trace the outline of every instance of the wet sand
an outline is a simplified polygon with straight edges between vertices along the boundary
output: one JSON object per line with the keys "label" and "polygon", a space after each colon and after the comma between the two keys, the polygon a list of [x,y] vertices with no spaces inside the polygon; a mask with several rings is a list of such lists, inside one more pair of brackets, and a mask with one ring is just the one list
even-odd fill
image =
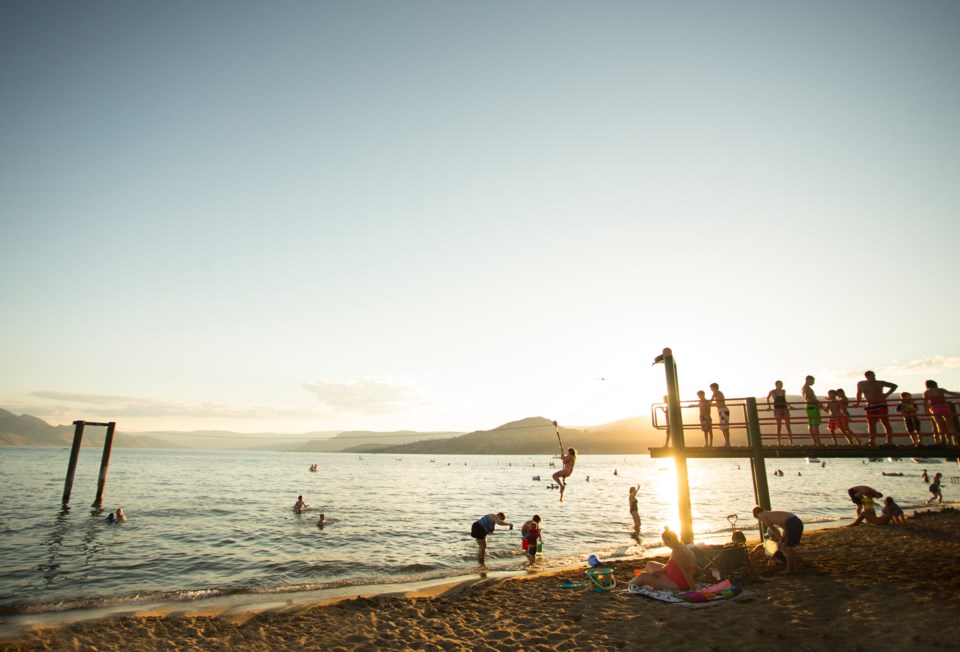
{"label": "wet sand", "polygon": [[304,604],[280,603],[258,609],[159,614],[150,612],[35,628],[0,645],[1,650],[228,650],[235,651],[285,649],[320,650],[556,650],[723,649],[864,650],[895,646],[948,649],[960,634],[960,511],[913,513],[904,525],[843,527],[805,533],[800,548],[800,573],[786,578],[763,564],[757,582],[745,584],[742,596],[701,608],[665,603],[627,594],[622,589],[642,560],[610,563],[621,585],[610,592],[563,588],[564,579],[584,580],[583,569],[516,577],[479,579],[415,591]]}

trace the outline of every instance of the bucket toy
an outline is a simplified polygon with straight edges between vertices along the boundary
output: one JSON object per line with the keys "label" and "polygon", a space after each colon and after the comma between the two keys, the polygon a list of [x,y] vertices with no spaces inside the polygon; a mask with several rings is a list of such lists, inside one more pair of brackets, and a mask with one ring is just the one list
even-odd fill
{"label": "bucket toy", "polygon": [[588,559],[588,564],[593,568],[600,567],[601,563],[597,556],[592,554]]}
{"label": "bucket toy", "polygon": [[616,579],[611,568],[592,568],[586,570],[585,573],[592,584],[594,591],[605,592],[612,590],[616,585]]}

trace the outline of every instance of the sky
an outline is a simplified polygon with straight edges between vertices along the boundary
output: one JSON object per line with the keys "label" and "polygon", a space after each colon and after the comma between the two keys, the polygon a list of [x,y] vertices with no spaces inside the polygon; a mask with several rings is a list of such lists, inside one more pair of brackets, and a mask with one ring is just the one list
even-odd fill
{"label": "sky", "polygon": [[853,390],[867,368],[906,391],[921,392],[926,378],[960,391],[956,249],[960,240],[960,8],[956,1],[664,2],[227,1],[131,2],[8,0],[0,12],[0,408],[58,423],[116,420],[119,430],[210,430],[295,433],[344,430],[472,431],[536,415],[567,425],[594,425],[648,413],[665,392],[664,368],[651,362],[671,346],[684,398],[716,381],[728,397],[765,396],[778,378],[794,394],[812,373],[822,394],[833,386]]}

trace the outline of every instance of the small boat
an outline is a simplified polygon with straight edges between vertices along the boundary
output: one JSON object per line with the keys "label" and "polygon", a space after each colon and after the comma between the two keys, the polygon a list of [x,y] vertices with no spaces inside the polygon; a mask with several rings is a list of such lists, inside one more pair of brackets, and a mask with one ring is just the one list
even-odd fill
{"label": "small boat", "polygon": [[806,459],[807,463],[820,463],[820,459],[819,458],[814,456],[815,457],[807,457]]}
{"label": "small boat", "polygon": [[922,464],[937,464],[941,463],[941,459],[931,458],[911,458],[911,463]]}

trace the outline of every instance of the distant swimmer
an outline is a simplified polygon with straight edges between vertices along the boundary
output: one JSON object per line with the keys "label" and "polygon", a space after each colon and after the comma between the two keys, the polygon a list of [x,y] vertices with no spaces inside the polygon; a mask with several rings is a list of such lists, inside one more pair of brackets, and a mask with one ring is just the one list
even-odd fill
{"label": "distant swimmer", "polygon": [[310,507],[304,502],[302,494],[298,498],[298,499],[293,508],[294,513],[301,513]]}
{"label": "distant swimmer", "polygon": [[116,522],[116,518],[114,513],[112,511],[105,520],[108,522],[112,523]]}
{"label": "distant swimmer", "polygon": [[121,507],[117,507],[116,514],[115,518],[116,522],[125,522],[127,519],[126,515],[123,512]]}
{"label": "distant swimmer", "polygon": [[317,526],[321,529],[325,527],[326,523],[326,518],[324,513],[319,514],[319,519],[317,522]]}

